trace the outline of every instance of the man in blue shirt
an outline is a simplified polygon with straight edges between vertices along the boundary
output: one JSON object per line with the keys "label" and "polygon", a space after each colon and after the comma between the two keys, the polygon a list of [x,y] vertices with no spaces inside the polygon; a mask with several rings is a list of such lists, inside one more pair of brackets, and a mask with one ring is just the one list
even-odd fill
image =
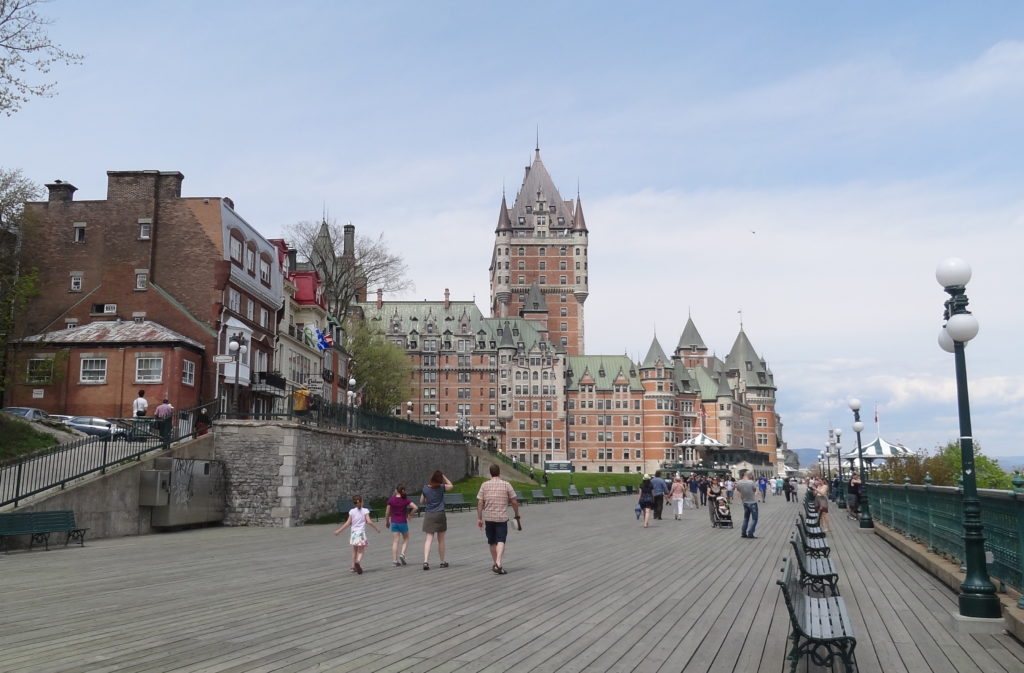
{"label": "man in blue shirt", "polygon": [[764,503],[766,502],[766,496],[768,481],[765,476],[761,476],[758,480],[757,485],[760,492],[761,498],[761,502]]}
{"label": "man in blue shirt", "polygon": [[662,511],[664,503],[664,497],[668,490],[668,483],[661,476],[660,471],[656,471],[654,477],[651,481],[653,489],[654,501],[654,507],[653,514],[655,519],[662,520]]}

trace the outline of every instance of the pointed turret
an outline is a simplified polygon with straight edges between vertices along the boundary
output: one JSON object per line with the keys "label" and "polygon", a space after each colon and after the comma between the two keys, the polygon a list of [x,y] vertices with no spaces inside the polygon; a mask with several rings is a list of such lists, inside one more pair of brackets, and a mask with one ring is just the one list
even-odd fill
{"label": "pointed turret", "polygon": [[502,329],[502,333],[500,341],[498,345],[499,349],[509,348],[514,349],[516,348],[515,342],[512,337],[512,329],[509,321],[505,321]]}
{"label": "pointed turret", "polygon": [[670,364],[670,360],[665,354],[656,336],[655,336],[646,356],[641,365],[641,369],[647,369],[656,367],[659,362],[664,366]]}
{"label": "pointed turret", "polygon": [[522,311],[524,317],[530,313],[548,313],[548,307],[543,295],[538,284],[535,281],[530,287],[524,303]]}
{"label": "pointed turret", "polygon": [[742,380],[745,386],[759,388],[773,387],[765,363],[757,354],[748,337],[741,328],[728,355],[725,360],[725,367],[730,377],[737,377]]}
{"label": "pointed turret", "polygon": [[575,210],[573,217],[573,231],[584,233],[588,232],[586,225],[580,196],[577,194]]}
{"label": "pointed turret", "polygon": [[704,342],[691,317],[689,317],[677,345],[677,350],[702,351],[707,351],[708,349]]}
{"label": "pointed turret", "polygon": [[512,229],[512,225],[508,210],[505,194],[503,193],[499,214],[498,223],[495,231],[496,233],[504,231],[508,231]]}

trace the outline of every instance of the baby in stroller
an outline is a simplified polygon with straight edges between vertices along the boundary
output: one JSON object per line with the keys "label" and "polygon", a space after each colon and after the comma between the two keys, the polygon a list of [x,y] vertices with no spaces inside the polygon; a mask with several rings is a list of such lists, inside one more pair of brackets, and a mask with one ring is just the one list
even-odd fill
{"label": "baby in stroller", "polygon": [[732,528],[733,526],[730,508],[725,498],[720,495],[715,502],[709,503],[709,508],[712,526],[716,528]]}

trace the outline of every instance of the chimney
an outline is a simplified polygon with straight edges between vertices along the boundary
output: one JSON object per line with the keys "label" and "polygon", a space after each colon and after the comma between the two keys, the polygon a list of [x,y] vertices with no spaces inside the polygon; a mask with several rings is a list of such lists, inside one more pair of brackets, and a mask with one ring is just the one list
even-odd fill
{"label": "chimney", "polygon": [[70,183],[57,179],[53,183],[45,185],[49,191],[49,202],[69,202],[73,200],[73,193],[78,189]]}
{"label": "chimney", "polygon": [[445,288],[444,295],[444,307],[446,310],[450,308],[450,293],[448,288]]}
{"label": "chimney", "polygon": [[377,291],[376,308],[381,310],[383,303],[383,289],[378,287]]}
{"label": "chimney", "polygon": [[184,176],[181,172],[173,171],[161,171],[158,177],[158,193],[160,198],[167,199],[176,199],[181,198],[181,188]]}
{"label": "chimney", "polygon": [[350,257],[354,257],[355,252],[354,249],[354,237],[355,227],[350,223],[344,226],[343,256]]}
{"label": "chimney", "polygon": [[296,271],[297,265],[297,249],[288,249],[287,252],[287,271],[292,272]]}

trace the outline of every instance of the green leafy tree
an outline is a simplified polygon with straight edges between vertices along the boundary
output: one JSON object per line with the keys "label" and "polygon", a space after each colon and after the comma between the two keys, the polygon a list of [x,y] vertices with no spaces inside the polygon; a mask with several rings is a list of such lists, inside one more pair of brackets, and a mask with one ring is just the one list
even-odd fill
{"label": "green leafy tree", "polygon": [[29,257],[32,246],[26,243],[34,239],[36,224],[24,212],[24,202],[39,198],[42,193],[42,189],[23,176],[20,170],[9,170],[0,168],[0,391],[5,391],[9,372],[6,364],[7,346],[13,332],[15,323],[23,312],[30,298],[37,293],[38,276],[36,268],[31,265]]}
{"label": "green leafy tree", "polygon": [[391,413],[393,409],[402,405],[410,398],[412,367],[403,349],[389,342],[380,331],[362,321],[349,321],[347,332],[349,336],[346,349],[354,359],[352,374],[362,392],[363,407],[373,412],[385,414]]}
{"label": "green leafy tree", "polygon": [[[999,466],[998,460],[986,456],[981,453],[979,444],[974,442],[974,458],[977,486],[981,488],[1000,489],[1006,490],[1012,488],[1012,477]],[[962,471],[961,451],[958,441],[951,441],[944,446],[938,449],[936,458],[948,467],[953,473],[954,484]]]}
{"label": "green leafy tree", "polygon": [[[902,483],[906,475],[910,477],[911,483],[918,484],[924,483],[925,476],[930,474],[933,485],[956,486],[962,472],[961,449],[958,441],[952,441],[937,449],[934,456],[923,450],[919,450],[913,455],[889,460],[887,465],[881,470],[879,476],[884,480],[892,479],[895,483]],[[980,488],[1001,489],[1006,490],[1012,488],[1012,476],[1001,468],[997,460],[983,455],[977,442],[973,446],[977,485]]]}
{"label": "green leafy tree", "polygon": [[82,56],[65,50],[50,39],[45,28],[53,22],[37,13],[36,8],[44,0],[0,0],[0,112],[8,116],[12,115],[33,97],[53,97],[56,83],[36,80],[31,74],[48,74],[55,63],[70,65],[81,63]]}

